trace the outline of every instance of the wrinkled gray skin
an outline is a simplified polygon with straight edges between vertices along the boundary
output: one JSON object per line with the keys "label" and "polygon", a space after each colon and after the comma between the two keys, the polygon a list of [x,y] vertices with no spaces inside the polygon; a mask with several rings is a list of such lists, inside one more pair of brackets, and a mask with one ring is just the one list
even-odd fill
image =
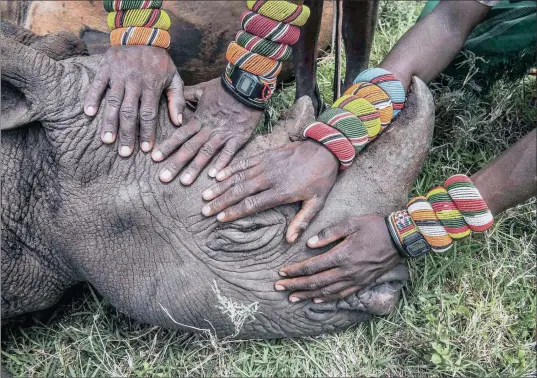
{"label": "wrinkled gray skin", "polygon": [[[60,58],[85,50],[76,44],[67,51],[62,50],[64,43],[53,42],[46,49],[24,46],[23,30],[2,39],[2,128],[12,130],[2,132],[2,319],[53,306],[67,288],[81,281],[89,282],[118,309],[137,320],[165,327],[191,330],[210,329],[221,337],[235,334],[236,328],[227,314],[219,308],[213,285],[218,285],[221,295],[245,306],[257,302],[259,306],[254,320],[246,322],[238,338],[272,338],[311,335],[336,331],[370,318],[372,314],[387,314],[397,303],[400,291],[407,279],[406,267],[398,266],[366,290],[337,302],[317,304],[309,301],[293,304],[287,300],[288,293],[276,292],[273,287],[279,268],[321,252],[308,250],[305,241],[323,228],[350,215],[373,213],[385,214],[402,207],[425,158],[433,127],[433,107],[431,94],[422,82],[415,78],[406,108],[388,131],[363,152],[352,167],[341,174],[322,212],[294,245],[284,241],[285,228],[297,210],[297,205],[282,206],[234,222],[222,224],[201,215],[202,201],[201,192],[213,181],[204,173],[193,186],[185,187],[176,180],[166,186],[158,180],[158,165],[146,154],[139,152],[126,159],[118,156],[116,146],[101,144],[98,131],[102,110],[94,119],[83,115],[83,100],[101,57],[96,56],[54,61],[41,52]],[[305,98],[284,123],[289,129],[278,127],[272,135],[256,137],[239,156],[247,156],[290,141],[289,137],[308,121],[310,103]],[[157,141],[175,129],[168,118],[165,101],[161,101]]]}

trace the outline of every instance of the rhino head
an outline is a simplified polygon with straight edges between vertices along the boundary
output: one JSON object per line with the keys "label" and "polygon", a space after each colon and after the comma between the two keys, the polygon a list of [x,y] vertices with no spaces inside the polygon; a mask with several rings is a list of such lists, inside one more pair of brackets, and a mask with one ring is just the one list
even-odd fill
{"label": "rhino head", "polygon": [[[399,265],[361,292],[336,302],[316,304],[312,302],[289,303],[287,293],[276,292],[273,287],[281,267],[327,250],[308,250],[306,240],[323,228],[350,215],[374,213],[385,214],[402,207],[424,161],[432,134],[434,118],[432,96],[423,82],[414,77],[406,107],[391,127],[362,153],[352,167],[341,173],[323,210],[296,243],[287,244],[284,236],[287,225],[298,210],[298,204],[281,206],[229,223],[221,223],[201,215],[202,201],[201,192],[213,182],[205,173],[190,187],[183,187],[178,180],[163,185],[158,178],[158,165],[146,154],[138,152],[129,158],[119,157],[115,146],[103,145],[97,132],[103,109],[92,119],[83,113],[83,99],[100,61],[100,56],[78,57],[60,61],[49,58],[45,53],[12,38],[3,38],[2,43],[2,125],[12,129],[2,133],[2,316],[7,317],[52,306],[67,287],[81,281],[88,281],[119,310],[140,321],[170,328],[214,332],[220,336],[237,336],[243,338],[269,338],[311,335],[335,331],[366,320],[373,314],[385,314],[392,310],[408,277],[405,266]],[[247,156],[289,141],[290,130],[279,128],[273,134],[254,137],[238,157]],[[161,103],[157,141],[174,130],[163,99]],[[290,126],[307,120],[299,116]]]}

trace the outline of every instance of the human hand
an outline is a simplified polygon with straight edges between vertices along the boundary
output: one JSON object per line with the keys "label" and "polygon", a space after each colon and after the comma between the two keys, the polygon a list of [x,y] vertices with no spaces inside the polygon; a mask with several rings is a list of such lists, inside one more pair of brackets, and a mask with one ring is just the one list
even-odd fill
{"label": "human hand", "polygon": [[342,239],[339,243],[327,252],[310,258],[302,262],[283,267],[278,274],[283,277],[289,277],[276,282],[275,287],[276,291],[291,291],[289,299],[292,303],[312,298],[315,303],[320,303],[344,298],[362,289],[395,266],[401,260],[391,238],[383,217],[378,215],[366,215],[358,217],[352,217],[324,229],[317,235],[308,240],[307,245],[311,248],[319,248]]}
{"label": "human hand", "polygon": [[295,241],[299,233],[304,230],[315,216],[323,207],[327,197],[336,180],[339,166],[339,162],[330,151],[318,143],[308,140],[291,143],[282,147],[245,159],[233,163],[228,167],[218,173],[216,177],[219,182],[203,192],[203,198],[211,202],[203,207],[202,214],[206,216],[217,214],[217,219],[221,222],[227,222],[280,205],[299,201],[303,201],[302,208],[290,223],[286,236],[287,241],[291,243]]}
{"label": "human hand", "polygon": [[177,129],[173,134],[158,145],[151,154],[154,161],[161,161],[167,158],[163,169],[160,173],[160,181],[169,182],[176,177],[183,168],[189,163],[180,178],[182,184],[191,185],[215,154],[219,153],[209,170],[209,176],[215,177],[218,172],[229,164],[233,157],[250,138],[255,128],[261,119],[263,112],[249,107],[239,102],[223,88],[219,78],[184,89],[185,100],[199,102],[196,111],[187,124]]}
{"label": "human hand", "polygon": [[182,115],[185,104],[183,96],[183,83],[171,58],[166,50],[158,47],[144,46],[113,46],[108,49],[103,58],[99,69],[86,96],[84,108],[86,114],[91,117],[96,114],[105,91],[108,88],[103,116],[101,123],[101,140],[108,144],[115,142],[119,127],[119,154],[124,157],[130,156],[133,151],[137,132],[138,120],[140,125],[140,147],[142,151],[147,152],[151,150],[154,145],[159,103],[162,94],[165,90],[167,95],[170,118],[175,125],[179,126],[182,122]]}

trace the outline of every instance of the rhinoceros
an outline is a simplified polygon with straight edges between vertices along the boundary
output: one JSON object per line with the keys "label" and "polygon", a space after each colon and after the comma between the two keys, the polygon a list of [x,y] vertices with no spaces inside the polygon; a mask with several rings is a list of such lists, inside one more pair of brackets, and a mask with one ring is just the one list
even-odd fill
{"label": "rhinoceros", "polygon": [[[432,97],[426,85],[417,78],[413,79],[405,108],[389,129],[363,151],[352,166],[340,174],[324,208],[303,235],[292,245],[285,241],[285,229],[298,209],[298,204],[284,205],[229,223],[219,223],[215,218],[202,216],[202,190],[211,185],[212,179],[205,173],[191,186],[182,186],[178,180],[165,185],[158,180],[159,165],[138,149],[130,158],[120,158],[114,146],[101,144],[98,127],[102,114],[102,106],[96,117],[87,117],[83,110],[83,99],[101,60],[101,56],[68,56],[84,53],[84,46],[78,39],[63,34],[38,38],[24,30],[15,30],[2,39],[1,54],[2,101],[1,179],[2,203],[1,315],[3,320],[53,306],[68,288],[80,282],[88,282],[115,307],[134,319],[163,327],[213,333],[219,337],[274,338],[314,335],[336,331],[367,320],[374,314],[387,314],[395,307],[408,276],[406,266],[398,265],[362,291],[339,301],[317,304],[310,301],[290,303],[287,294],[273,289],[280,267],[328,250],[309,250],[305,241],[325,227],[350,215],[373,213],[385,214],[402,207],[425,159],[435,123]],[[270,134],[254,136],[236,158],[248,156],[287,143],[309,119],[311,111],[296,111]],[[157,141],[174,130],[163,99],[160,105]],[[235,315],[241,308],[246,315],[239,326]],[[306,97],[305,110],[312,102]]]}

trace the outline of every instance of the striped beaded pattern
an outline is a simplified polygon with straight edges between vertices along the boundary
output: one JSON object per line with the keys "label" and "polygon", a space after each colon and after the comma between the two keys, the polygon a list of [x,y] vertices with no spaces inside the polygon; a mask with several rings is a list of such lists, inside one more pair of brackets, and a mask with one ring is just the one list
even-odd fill
{"label": "striped beaded pattern", "polygon": [[332,106],[333,109],[338,107],[347,110],[355,115],[363,122],[366,127],[369,139],[372,140],[379,134],[381,128],[380,117],[378,112],[371,103],[364,99],[356,96],[342,95]]}
{"label": "striped beaded pattern", "polygon": [[309,17],[310,13],[310,9],[306,6],[294,4],[287,1],[269,0],[248,0],[247,5],[249,9],[257,13],[270,18],[274,20],[297,26],[303,26]]}
{"label": "striped beaded pattern", "polygon": [[236,43],[251,52],[256,53],[275,60],[285,61],[291,58],[292,54],[292,48],[288,45],[276,43],[253,35],[247,32],[240,30],[236,36]]}
{"label": "striped beaded pattern", "polygon": [[318,121],[339,130],[344,135],[345,135],[350,142],[354,147],[356,153],[360,152],[368,142],[369,138],[368,137],[366,128],[362,121],[361,121],[353,114],[345,110],[338,108],[332,108],[325,111],[318,117]]}
{"label": "striped beaded pattern", "polygon": [[452,246],[453,242],[441,223],[437,218],[433,209],[425,197],[419,196],[410,200],[407,206],[407,211],[423,236],[434,252],[443,252],[448,250]]}
{"label": "striped beaded pattern", "polygon": [[233,41],[229,45],[226,54],[226,58],[228,62],[246,71],[255,75],[271,78],[276,76],[280,73],[282,64],[281,62],[263,56],[249,51],[244,48]]}
{"label": "striped beaded pattern", "polygon": [[347,138],[340,132],[336,129],[321,122],[314,122],[306,127],[303,132],[303,136],[317,141],[329,149],[336,157],[340,162],[340,169],[343,170],[349,167],[352,163],[355,157],[355,149]]}
{"label": "striped beaded pattern", "polygon": [[387,93],[381,88],[375,84],[367,82],[358,82],[351,86],[344,94],[347,95],[354,95],[364,99],[371,103],[379,113],[381,125],[381,131],[385,129],[390,123],[393,117],[393,108],[391,100]]}
{"label": "striped beaded pattern", "polygon": [[167,30],[171,27],[171,22],[169,16],[165,11],[157,9],[134,9],[125,11],[109,12],[107,20],[109,29],[112,30],[116,28],[120,28],[133,26],[144,27],[152,27],[158,29]]}
{"label": "striped beaded pattern", "polygon": [[162,6],[162,0],[103,0],[103,4],[106,11],[110,12],[122,10],[138,9],[161,8]]}
{"label": "striped beaded pattern", "polygon": [[142,45],[166,48],[169,48],[171,39],[170,35],[167,31],[153,28],[135,27],[129,27],[127,28],[119,28],[112,31],[110,35],[110,41],[112,46],[125,45]]}
{"label": "striped beaded pattern", "polygon": [[493,225],[494,219],[488,207],[475,186],[469,178],[465,175],[459,174],[451,177],[447,179],[444,185],[456,206],[464,218],[467,224],[472,231],[481,232],[485,231]]}
{"label": "striped beaded pattern", "polygon": [[244,31],[257,36],[274,42],[288,45],[292,45],[296,43],[300,36],[300,28],[296,26],[276,21],[251,11],[244,11],[241,18],[241,27]]}
{"label": "striped beaded pattern", "polygon": [[399,80],[396,79],[389,71],[379,68],[372,68],[364,71],[359,74],[354,81],[354,83],[363,82],[369,82],[377,85],[385,91],[389,95],[392,103],[394,113],[393,116],[394,119],[404,106],[406,94],[404,88]]}
{"label": "striped beaded pattern", "polygon": [[465,221],[463,216],[457,208],[448,192],[444,187],[439,186],[430,190],[426,195],[427,199],[435,212],[436,216],[440,221],[449,235],[454,240],[459,240],[464,238],[472,232]]}

